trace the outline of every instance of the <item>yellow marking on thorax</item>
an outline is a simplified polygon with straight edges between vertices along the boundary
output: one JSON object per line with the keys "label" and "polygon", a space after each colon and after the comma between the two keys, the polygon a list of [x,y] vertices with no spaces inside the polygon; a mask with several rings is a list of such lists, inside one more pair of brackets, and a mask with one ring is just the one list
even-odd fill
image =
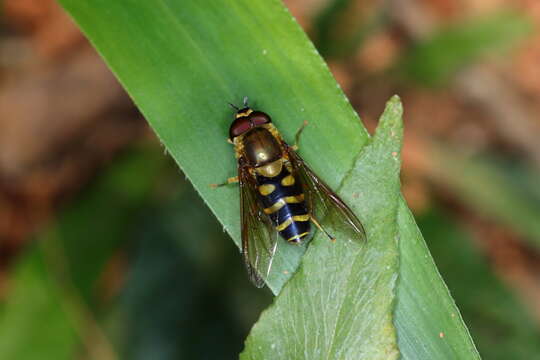
{"label": "yellow marking on thorax", "polygon": [[285,144],[285,143],[278,129],[271,123],[267,123],[260,126],[266,129],[275,137],[279,144],[281,148],[283,154],[285,158],[287,158],[285,150],[283,145]]}
{"label": "yellow marking on thorax", "polygon": [[270,194],[276,189],[275,185],[271,184],[263,184],[265,185],[260,185],[259,188],[258,188],[261,195],[266,196]]}
{"label": "yellow marking on thorax", "polygon": [[293,175],[288,175],[281,180],[281,184],[284,186],[291,186],[295,184],[295,179]]}
{"label": "yellow marking on thorax", "polygon": [[275,126],[271,123],[266,123],[268,124],[261,125],[265,128],[270,131],[273,136],[281,143],[283,141],[280,133]]}
{"label": "yellow marking on thorax", "polygon": [[235,151],[235,157],[238,159],[243,156],[244,156],[244,145],[242,139],[243,139],[243,135],[239,135],[233,139],[233,143]]}
{"label": "yellow marking on thorax", "polygon": [[283,159],[279,159],[271,163],[255,168],[255,171],[259,174],[265,177],[270,178],[274,177],[280,174],[282,170],[283,163]]}

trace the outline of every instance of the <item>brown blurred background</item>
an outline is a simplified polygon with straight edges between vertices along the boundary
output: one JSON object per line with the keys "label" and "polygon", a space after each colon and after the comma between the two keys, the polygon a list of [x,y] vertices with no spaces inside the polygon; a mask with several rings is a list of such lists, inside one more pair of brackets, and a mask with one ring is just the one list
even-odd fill
{"label": "brown blurred background", "polygon": [[[406,130],[402,176],[403,191],[436,260],[484,358],[515,359],[539,357],[540,280],[540,3],[536,0],[398,0],[392,1],[290,0],[285,3],[311,37],[366,126],[372,132],[387,99],[397,92],[404,102]],[[0,22],[0,301],[9,302],[21,260],[32,248],[32,240],[40,237],[69,210],[91,197],[92,187],[119,162],[135,152],[163,153],[149,128],[107,67],[70,19],[53,0],[3,0]],[[137,240],[127,249],[111,250],[99,273],[101,287],[91,291],[100,298],[98,313],[103,313],[115,295],[146,307],[144,290],[130,290],[130,279],[144,260],[136,249],[147,249],[144,240]],[[238,325],[228,344],[224,339],[218,354],[237,353],[250,325],[271,297],[252,292],[240,269],[232,275],[240,292],[258,299],[250,310],[233,310],[241,295],[228,299],[230,313],[213,318],[208,314],[206,329],[217,319]],[[96,344],[100,358],[115,358],[114,352],[129,353],[128,358],[143,358],[144,349],[116,350],[134,339],[148,338],[149,328],[171,328],[156,320],[138,334],[123,333],[121,342],[95,324],[95,309],[80,305],[85,330],[78,332],[84,344]],[[164,185],[133,207],[139,210],[149,202],[158,213],[174,215],[185,198],[198,201],[187,183],[173,190],[178,175],[171,161],[164,161],[156,181]],[[176,264],[187,255],[195,268],[212,261],[200,254],[204,250],[183,249],[177,259],[160,258],[158,249],[155,262]],[[222,296],[222,280],[215,280],[215,288],[197,289],[202,297]],[[226,242],[212,259],[218,262],[222,251],[239,262],[235,248]],[[187,340],[185,346],[157,357],[165,359],[190,354]],[[170,193],[179,203],[162,205]],[[220,238],[219,224],[211,223]]]}

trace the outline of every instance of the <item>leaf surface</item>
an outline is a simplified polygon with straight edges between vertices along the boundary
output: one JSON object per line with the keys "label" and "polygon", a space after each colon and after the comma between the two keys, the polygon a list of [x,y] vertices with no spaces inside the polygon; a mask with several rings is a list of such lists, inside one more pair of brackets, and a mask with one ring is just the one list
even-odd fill
{"label": "leaf surface", "polygon": [[[230,2],[211,0],[205,2],[162,0],[149,2],[132,0],[83,2],[75,0],[60,0],[71,14],[126,88],[165,146],[237,245],[240,238],[238,189],[233,186],[213,191],[209,185],[234,175],[236,167],[231,147],[225,141],[233,114],[226,102],[238,103],[247,94],[253,107],[269,113],[286,139],[290,139],[305,119],[310,124],[303,135],[300,154],[331,188],[336,189],[351,169],[368,138],[366,131],[320,57],[301,29],[281,3],[273,0],[243,1]],[[454,358],[466,359],[478,357],[460,316],[449,323],[447,331],[455,335],[452,341],[439,341],[437,327],[428,321],[434,313],[443,317],[458,313],[433,263],[406,205],[400,201],[398,212],[399,235],[406,231],[410,237],[406,245],[400,242],[400,254],[412,268],[400,266],[404,281],[398,281],[398,304],[397,321],[399,345],[407,347],[402,356],[414,359],[415,350],[431,359]],[[282,246],[274,263],[274,271],[267,284],[276,295],[295,271],[303,252],[299,247]],[[382,229],[388,239],[394,223],[372,224],[366,208],[381,209],[382,204],[364,202],[355,209],[370,230],[370,237],[373,229]],[[324,244],[316,239],[306,261],[331,244]],[[322,279],[329,274],[322,266],[311,275]],[[381,189],[368,187],[354,190],[368,197],[369,193]],[[345,187],[340,191],[346,201],[353,203],[352,194]],[[343,294],[342,304],[357,298],[355,294]],[[411,293],[425,300],[417,302],[411,297],[399,298]],[[349,341],[346,337],[338,336],[335,341]],[[435,337],[426,339],[419,335],[425,333]],[[352,269],[359,269],[361,265],[347,264]],[[344,251],[338,243],[333,251]],[[383,194],[387,200],[396,194]]]}

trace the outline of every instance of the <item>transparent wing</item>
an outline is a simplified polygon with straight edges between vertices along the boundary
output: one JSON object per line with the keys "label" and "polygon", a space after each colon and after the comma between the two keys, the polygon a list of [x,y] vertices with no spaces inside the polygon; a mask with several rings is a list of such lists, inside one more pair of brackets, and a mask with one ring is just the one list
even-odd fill
{"label": "transparent wing", "polygon": [[250,279],[254,285],[260,288],[264,286],[272,265],[272,261],[276,251],[278,234],[272,225],[267,215],[263,213],[262,208],[256,193],[257,189],[257,185],[253,176],[249,173],[248,168],[240,162],[239,171],[240,197],[242,252],[245,263]]}
{"label": "transparent wing", "polygon": [[354,241],[362,243],[366,240],[366,236],[365,231],[361,223],[348,206],[314,173],[304,161],[288,144],[286,147],[290,161],[294,171],[298,174],[303,184],[307,203],[311,213],[315,219],[319,221],[323,228],[331,233],[335,232],[337,238],[343,236]]}

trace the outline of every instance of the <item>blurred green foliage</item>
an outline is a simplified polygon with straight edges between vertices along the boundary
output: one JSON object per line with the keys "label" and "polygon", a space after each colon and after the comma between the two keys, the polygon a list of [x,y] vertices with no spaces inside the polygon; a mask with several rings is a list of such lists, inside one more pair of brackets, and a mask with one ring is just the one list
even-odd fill
{"label": "blurred green foliage", "polygon": [[479,60],[482,56],[504,52],[516,44],[517,40],[522,39],[532,31],[532,22],[522,14],[518,13],[499,13],[479,18],[474,18],[464,23],[453,24],[438,30],[425,39],[420,39],[408,49],[397,69],[407,79],[426,85],[433,86],[446,84],[457,71]]}
{"label": "blurred green foliage", "polygon": [[131,359],[232,359],[242,350],[242,344],[252,324],[271,299],[269,291],[260,291],[252,286],[247,279],[240,255],[213,215],[208,210],[201,199],[187,182],[178,180],[177,174],[170,173],[175,183],[140,214],[140,222],[135,228],[130,254],[131,264],[127,280],[115,308],[115,337],[119,338],[118,345],[124,358]]}
{"label": "blurred green foliage", "polygon": [[[246,277],[239,253],[192,187],[179,179],[178,172],[157,148],[147,147],[131,152],[113,163],[63,214],[20,258],[12,274],[14,286],[0,315],[0,359],[72,359],[79,353],[85,358],[170,359],[190,356],[201,359],[234,358],[240,352],[243,340],[259,313],[270,302],[270,293],[253,288]],[[119,294],[107,298],[103,282],[116,275],[105,271],[111,264],[127,256],[129,271]]]}
{"label": "blurred green foliage", "polygon": [[134,215],[142,206],[164,163],[163,158],[159,152],[140,149],[122,160],[99,178],[80,198],[63,211],[62,217],[40,236],[35,241],[21,257],[14,270],[11,281],[13,285],[0,317],[0,359],[69,359],[76,349],[77,337],[84,342],[90,337],[95,337],[97,329],[93,319],[100,309],[102,295],[96,288],[106,265],[119,245],[130,232],[134,221]]}
{"label": "blurred green foliage", "polygon": [[78,340],[78,335],[64,306],[66,299],[62,290],[55,279],[51,276],[42,252],[34,247],[23,255],[10,275],[10,282],[12,286],[9,296],[0,313],[0,358],[7,359],[35,360],[44,358],[51,359],[72,359],[74,345]]}
{"label": "blurred green foliage", "polygon": [[358,10],[359,2],[348,0],[335,0],[329,2],[315,18],[314,20],[312,37],[316,47],[325,59],[335,58],[344,59],[359,48],[367,37],[378,30],[389,24],[388,7],[386,6],[375,7],[370,4],[366,3]]}
{"label": "blurred green foliage", "polygon": [[520,235],[536,249],[540,249],[540,193],[538,185],[540,173],[536,168],[525,162],[513,160],[492,154],[477,155],[472,157],[464,153],[463,149],[457,149],[438,145],[433,152],[434,163],[444,165],[435,167],[433,174],[439,183],[443,184],[453,191],[460,200],[480,213],[507,226]]}
{"label": "blurred green foliage", "polygon": [[497,277],[486,260],[474,246],[472,240],[449,215],[440,210],[435,209],[417,219],[439,268],[469,328],[481,355],[485,359],[495,360],[520,359],[534,359],[540,352],[540,329],[533,315]]}

